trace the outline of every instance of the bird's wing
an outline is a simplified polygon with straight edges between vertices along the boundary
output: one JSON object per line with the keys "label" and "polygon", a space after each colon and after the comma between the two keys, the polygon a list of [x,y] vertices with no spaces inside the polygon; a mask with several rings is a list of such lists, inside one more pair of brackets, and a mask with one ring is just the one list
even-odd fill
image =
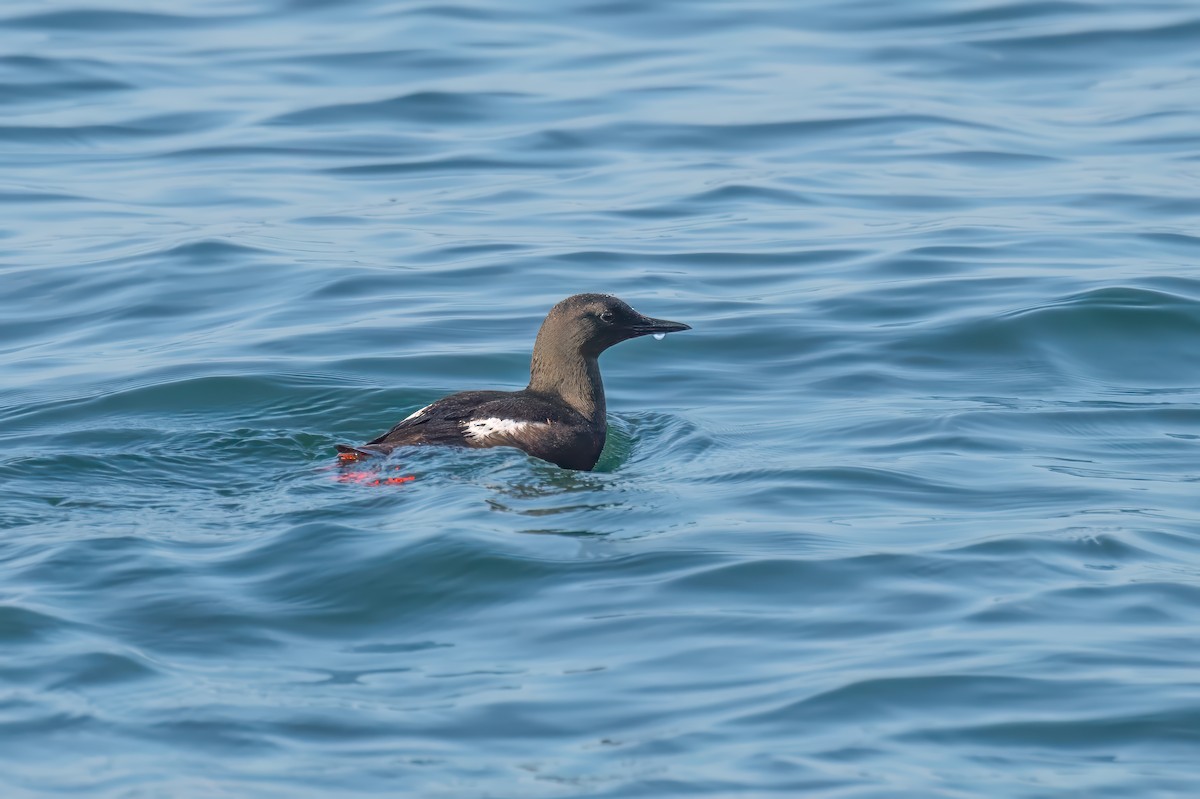
{"label": "bird's wing", "polygon": [[603,437],[597,439],[587,420],[576,412],[559,404],[527,394],[509,395],[477,406],[471,416],[460,423],[466,446],[478,448],[502,446],[513,446],[531,455],[567,468],[590,470],[603,445]]}
{"label": "bird's wing", "polygon": [[556,423],[562,423],[562,409],[552,403],[527,394],[506,394],[478,404],[459,422],[466,445],[473,447],[516,446],[529,451],[532,447],[531,442],[546,435]]}
{"label": "bird's wing", "polygon": [[468,445],[462,434],[461,425],[482,404],[507,396],[506,392],[490,391],[474,391],[455,394],[437,401],[414,412],[391,428],[388,432],[370,441],[367,445],[386,444],[396,446],[406,444],[433,443]]}

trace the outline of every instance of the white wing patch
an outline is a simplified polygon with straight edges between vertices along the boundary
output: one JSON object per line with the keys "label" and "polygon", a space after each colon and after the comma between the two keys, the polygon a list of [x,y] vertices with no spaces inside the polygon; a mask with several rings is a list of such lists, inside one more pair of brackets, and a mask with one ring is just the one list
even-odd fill
{"label": "white wing patch", "polygon": [[430,404],[419,409],[403,419],[402,422],[408,421],[416,418],[420,416],[432,406]]}
{"label": "white wing patch", "polygon": [[526,430],[546,427],[549,425],[543,423],[512,420],[495,417],[472,420],[462,424],[463,434],[469,441],[478,442],[483,442],[491,438],[497,438],[519,433]]}

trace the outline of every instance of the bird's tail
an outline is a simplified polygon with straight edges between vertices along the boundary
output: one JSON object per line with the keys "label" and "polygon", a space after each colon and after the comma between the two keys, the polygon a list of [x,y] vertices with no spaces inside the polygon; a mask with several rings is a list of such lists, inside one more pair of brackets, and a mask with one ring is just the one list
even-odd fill
{"label": "bird's tail", "polygon": [[352,463],[367,459],[386,456],[391,451],[390,447],[383,447],[368,445],[358,447],[342,444],[336,444],[335,447],[338,453],[338,459],[340,463]]}

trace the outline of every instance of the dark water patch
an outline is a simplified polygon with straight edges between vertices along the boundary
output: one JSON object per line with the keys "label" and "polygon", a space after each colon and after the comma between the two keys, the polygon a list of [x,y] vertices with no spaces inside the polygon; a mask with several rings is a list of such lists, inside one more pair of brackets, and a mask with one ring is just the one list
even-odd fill
{"label": "dark water patch", "polygon": [[366,220],[358,217],[348,216],[325,215],[321,216],[300,217],[291,221],[300,225],[310,225],[315,227],[336,226],[359,226],[368,224]]}
{"label": "dark water patch", "polygon": [[[73,443],[85,443],[78,435],[103,436],[105,427],[123,419],[174,419],[175,431],[183,431],[205,419],[220,419],[222,423],[235,422],[247,412],[256,422],[262,422],[262,405],[272,407],[281,418],[296,421],[306,405],[327,412],[342,399],[336,387],[341,384],[339,380],[288,375],[249,377],[245,375],[215,374],[180,378],[169,374],[145,375],[115,386],[96,388],[76,394],[52,394],[30,399],[7,416],[7,423],[54,428],[57,435],[68,436]],[[136,427],[112,427],[111,439],[95,441],[103,446],[117,443],[117,438],[135,436]],[[246,435],[249,431],[226,425],[230,435]],[[146,430],[162,430],[155,426]]]}
{"label": "dark water patch", "polygon": [[1189,385],[1187,374],[1200,374],[1200,365],[1189,342],[1200,332],[1200,304],[1184,297],[1143,289],[1117,287],[1097,289],[992,317],[958,322],[935,333],[923,334],[898,345],[911,352],[937,353],[936,361],[953,354],[958,358],[975,360],[978,367],[998,359],[1054,370],[1057,375],[1099,380],[1112,387],[1150,388],[1177,385],[1181,378]]}
{"label": "dark water patch", "polygon": [[175,719],[151,725],[145,733],[149,739],[155,740],[165,736],[183,741],[191,748],[197,751],[229,756],[235,754],[239,756],[253,755],[268,756],[281,748],[271,741],[260,724],[254,724],[246,720]]}
{"label": "dark water patch", "polygon": [[15,76],[20,78],[32,76],[37,77],[77,77],[104,70],[110,66],[110,62],[97,57],[68,56],[58,53],[50,57],[30,54],[12,54],[0,56],[0,69],[5,71],[3,76],[6,81],[11,80]]}
{"label": "dark water patch", "polygon": [[405,15],[438,17],[456,20],[483,21],[513,20],[513,12],[502,14],[496,11],[461,3],[428,3],[403,10]]}
{"label": "dark water patch", "polygon": [[0,104],[19,104],[33,102],[42,102],[88,96],[99,93],[123,91],[133,88],[131,84],[125,82],[95,78],[82,78],[75,80],[65,80],[49,82],[26,83],[16,86],[0,86]]}
{"label": "dark water patch", "polygon": [[1162,755],[1194,745],[1198,737],[1195,731],[1200,709],[1192,707],[1147,713],[1101,715],[1080,713],[1075,719],[1064,720],[1016,722],[974,726],[910,735],[910,739],[952,746],[960,745],[985,744],[1022,748],[1077,749],[1099,748],[1112,758],[1112,749],[1157,750]]}
{"label": "dark water patch", "polygon": [[186,242],[156,253],[156,256],[177,263],[184,263],[198,268],[202,267],[209,268],[214,264],[226,264],[239,263],[248,257],[262,254],[264,250],[235,242],[218,239],[207,239],[195,241]]}
{"label": "dark water patch", "polygon": [[267,124],[307,127],[325,124],[349,124],[357,126],[371,122],[396,123],[453,124],[477,123],[491,116],[510,112],[502,109],[519,101],[528,99],[528,95],[516,93],[465,94],[427,91],[408,94],[381,101],[320,107],[291,112],[271,119]]}
{"label": "dark water patch", "polygon": [[818,247],[810,249],[768,252],[754,251],[692,251],[672,253],[606,251],[602,250],[569,252],[556,256],[560,260],[603,266],[608,265],[614,266],[642,264],[649,264],[665,267],[679,267],[689,264],[716,266],[738,266],[756,268],[783,268],[815,263],[835,263],[855,259],[869,252],[861,249],[827,249]]}
{"label": "dark water patch", "polygon": [[26,607],[6,603],[0,606],[0,637],[10,645],[15,645],[47,640],[56,634],[71,628],[66,621]]}
{"label": "dark water patch", "polygon": [[131,682],[139,682],[155,675],[155,671],[144,660],[126,655],[107,652],[92,652],[71,657],[56,658],[53,667],[54,683],[52,689],[77,690],[100,686],[119,685]]}
{"label": "dark water patch", "polygon": [[[438,536],[388,552],[378,552],[373,564],[349,562],[340,567],[318,553],[306,562],[296,560],[295,551],[285,561],[293,565],[285,572],[273,574],[260,590],[278,607],[273,624],[279,628],[342,637],[357,628],[360,632],[386,624],[405,608],[420,608],[419,616],[411,618],[406,626],[414,630],[437,631],[445,619],[473,606],[495,608],[518,584],[529,590],[556,573],[551,564],[487,553],[455,536]],[[300,528],[295,534],[324,534],[325,530]],[[254,559],[269,566],[273,559],[255,552]],[[320,573],[320,581],[313,582],[306,573],[312,569]]]}
{"label": "dark water patch", "polygon": [[971,197],[930,194],[889,194],[885,195],[869,194],[852,194],[842,195],[837,198],[844,204],[863,209],[878,211],[891,207],[898,207],[931,213],[938,212],[952,213],[965,211],[979,201]]}
{"label": "dark water patch", "polygon": [[1091,29],[1059,33],[990,38],[973,42],[976,46],[1002,53],[1034,53],[1047,61],[1081,52],[1097,56],[1107,53],[1109,58],[1125,58],[1154,54],[1161,57],[1174,46],[1187,45],[1200,33],[1200,20],[1184,19],[1169,24],[1121,28],[1098,26]]}
{"label": "dark water patch", "polygon": [[777,204],[787,206],[805,205],[810,203],[803,195],[793,191],[750,185],[728,185],[703,192],[692,197],[690,201],[698,205],[720,205],[732,203],[742,206],[749,203]]}
{"label": "dark water patch", "polygon": [[776,148],[794,148],[805,142],[811,142],[849,134],[886,134],[897,135],[911,130],[931,127],[950,128],[987,129],[987,125],[944,117],[911,114],[818,119],[736,124],[642,124],[603,128],[589,132],[590,139],[603,141],[606,146],[656,151],[761,151]]}
{"label": "dark water patch", "polygon": [[195,15],[184,15],[109,9],[78,9],[10,17],[4,23],[19,28],[32,28],[50,31],[121,32],[177,29],[227,21],[229,18]]}
{"label": "dark water patch", "polygon": [[1063,160],[1056,157],[1029,153],[998,151],[948,151],[944,152],[910,156],[913,160],[927,160],[971,166],[1009,169],[1017,167],[1040,168],[1049,163]]}
{"label": "dark water patch", "polygon": [[1043,559],[1053,556],[1075,560],[1085,556],[1088,560],[1101,559],[1113,562],[1133,563],[1159,559],[1152,552],[1112,533],[1098,534],[1089,527],[1063,530],[1055,535],[1024,536],[1008,535],[971,543],[953,552],[956,557],[996,559],[1010,557],[1023,551],[1037,550]]}
{"label": "dark water patch", "polygon": [[409,279],[403,268],[389,272],[360,274],[335,278],[313,289],[311,296],[314,301],[323,302],[343,300],[359,300],[366,298],[389,295],[393,293],[399,295],[409,284]]}
{"label": "dark water patch", "polygon": [[89,198],[71,195],[32,191],[5,191],[0,193],[0,203],[9,204],[40,203],[65,202],[87,202]]}
{"label": "dark water patch", "polygon": [[933,678],[922,676],[856,681],[762,714],[741,719],[740,723],[751,725],[762,724],[774,725],[825,720],[841,724],[858,722],[879,724],[913,715],[931,712],[933,705],[942,706],[943,712],[949,707],[956,707],[958,712],[977,711],[981,708],[1010,707],[1015,704],[1038,703],[1046,694],[1056,692],[1042,680],[982,675],[948,675]]}
{"label": "dark water patch", "polygon": [[[18,737],[32,735],[61,735],[68,731],[98,727],[97,720],[92,714],[80,712],[57,712],[43,713],[36,715],[20,713],[13,713],[11,706],[7,708],[0,707],[0,728],[5,734]],[[6,714],[3,710],[10,710]]]}
{"label": "dark water patch", "polygon": [[457,53],[426,47],[393,48],[364,52],[353,50],[318,52],[306,52],[299,54],[272,54],[269,58],[257,57],[235,61],[249,68],[276,72],[287,82],[296,82],[298,72],[306,82],[319,85],[359,85],[363,75],[385,76],[408,70],[446,74],[460,74],[483,68],[498,59],[479,51]]}
{"label": "dark water patch", "polygon": [[1142,233],[1141,237],[1156,244],[1165,245],[1187,251],[1191,251],[1200,248],[1200,237],[1181,233]]}
{"label": "dark water patch", "polygon": [[143,117],[121,123],[62,126],[30,125],[0,125],[0,140],[23,144],[44,145],[51,143],[56,145],[78,147],[98,146],[113,143],[125,143],[153,138],[199,132],[223,126],[229,121],[224,113],[211,112],[184,112]]}
{"label": "dark water patch", "polygon": [[1110,205],[1148,213],[1158,216],[1183,215],[1195,215],[1200,209],[1200,197],[1165,198],[1160,196],[1105,192],[1084,195],[1065,199],[1068,204],[1084,207],[1093,207],[1097,205]]}
{"label": "dark water patch", "polygon": [[384,177],[404,175],[455,175],[474,174],[481,171],[504,173],[520,173],[556,169],[576,169],[585,165],[581,162],[533,160],[525,161],[510,159],[492,159],[474,156],[458,156],[440,159],[364,164],[328,168],[324,170],[331,174],[359,177]]}
{"label": "dark water patch", "polygon": [[1140,582],[1126,585],[1087,586],[1064,588],[1049,593],[1034,607],[1020,599],[1007,601],[974,616],[981,623],[1010,623],[1050,617],[1070,618],[1078,615],[1079,609],[1097,613],[1103,608],[1104,616],[1114,624],[1144,625],[1175,624],[1186,622],[1187,617],[1164,612],[1163,608],[1174,608],[1176,600],[1193,601],[1200,590],[1196,585],[1171,582]]}
{"label": "dark water patch", "polygon": [[910,28],[951,28],[959,35],[965,29],[995,29],[1029,21],[1041,22],[1049,18],[1067,18],[1096,11],[1096,7],[1085,3],[1048,1],[1044,2],[1016,2],[996,3],[981,8],[962,10],[940,10],[936,13],[903,8],[889,9],[881,7],[876,8],[877,13],[856,18],[844,18],[845,23],[861,29],[883,31]]}
{"label": "dark water patch", "polygon": [[[731,186],[705,192],[689,198],[681,198],[666,205],[613,211],[608,214],[618,218],[645,219],[673,219],[718,213],[731,202],[741,205],[765,204],[787,207],[802,207],[816,202],[804,195],[793,192],[748,186]],[[796,228],[803,225],[799,222],[795,222]]]}
{"label": "dark water patch", "polygon": [[473,260],[483,260],[491,264],[511,253],[518,253],[524,251],[526,247],[516,244],[494,243],[492,244],[453,244],[429,249],[408,259],[412,263],[425,264],[458,263]]}
{"label": "dark water patch", "polygon": [[670,453],[671,459],[688,460],[699,457],[718,445],[712,432],[684,416],[657,412],[636,413],[625,413],[614,419],[614,423],[619,426],[615,433],[615,446],[620,447],[628,446],[634,457],[634,462],[652,465],[655,458],[663,457]]}
{"label": "dark water patch", "polygon": [[219,145],[168,150],[159,154],[159,158],[173,162],[191,162],[197,160],[203,160],[222,163],[227,165],[239,161],[261,165],[265,159],[270,158],[292,161],[294,159],[317,160],[326,160],[361,154],[362,147],[335,147],[307,144],[290,146],[278,145],[253,145],[236,144],[224,146]]}

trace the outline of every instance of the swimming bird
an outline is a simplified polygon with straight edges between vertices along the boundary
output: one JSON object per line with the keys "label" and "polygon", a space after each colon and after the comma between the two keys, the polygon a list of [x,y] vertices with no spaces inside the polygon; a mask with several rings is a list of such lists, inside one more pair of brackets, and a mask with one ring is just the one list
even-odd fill
{"label": "swimming bird", "polygon": [[453,394],[415,411],[384,434],[359,447],[337,445],[340,461],[353,462],[369,456],[385,455],[399,447],[413,445],[440,445],[479,448],[511,446],[566,469],[590,471],[595,465],[605,444],[607,427],[605,398],[597,358],[608,347],[635,337],[670,333],[691,329],[687,324],[647,317],[613,295],[588,293],[570,296],[553,307],[539,329],[533,349],[528,387],[519,391],[469,391]]}

